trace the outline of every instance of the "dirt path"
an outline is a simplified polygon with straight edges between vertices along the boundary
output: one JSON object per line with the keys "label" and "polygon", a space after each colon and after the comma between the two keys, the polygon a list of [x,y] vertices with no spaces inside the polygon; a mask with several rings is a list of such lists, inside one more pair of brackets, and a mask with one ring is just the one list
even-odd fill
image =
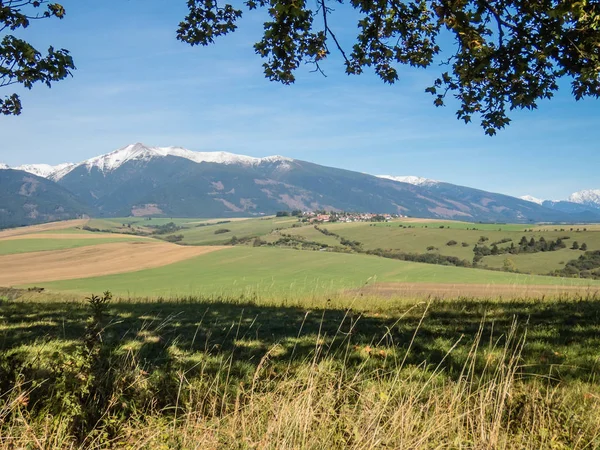
{"label": "dirt path", "polygon": [[377,283],[372,285],[350,291],[348,293],[382,297],[414,297],[418,298],[425,297],[455,298],[462,296],[468,297],[495,298],[499,297],[506,298],[551,296],[567,293],[600,294],[600,286],[582,286],[540,285],[527,285],[477,284],[453,284],[431,283]]}
{"label": "dirt path", "polygon": [[72,279],[130,272],[167,265],[207,253],[231,247],[221,246],[183,246],[151,240],[144,240],[139,242],[128,242],[97,245],[64,250],[36,252],[0,256],[0,286],[12,286],[39,282]]}
{"label": "dirt path", "polygon": [[7,229],[7,230],[0,231],[0,238],[3,238],[13,236],[24,235],[52,230],[57,230],[83,226],[87,223],[89,219],[77,219],[75,220],[70,220],[66,221],[54,222],[31,226]]}

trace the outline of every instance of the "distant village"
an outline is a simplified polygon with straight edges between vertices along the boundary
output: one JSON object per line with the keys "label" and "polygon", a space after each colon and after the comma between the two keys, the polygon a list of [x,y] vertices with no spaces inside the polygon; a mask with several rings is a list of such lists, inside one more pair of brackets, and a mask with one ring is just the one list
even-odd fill
{"label": "distant village", "polygon": [[277,217],[293,216],[298,217],[299,221],[313,223],[343,222],[347,223],[356,222],[388,222],[396,218],[408,217],[403,215],[397,214],[362,213],[353,212],[328,211],[304,211],[296,210],[291,212],[287,211],[282,211],[277,213]]}

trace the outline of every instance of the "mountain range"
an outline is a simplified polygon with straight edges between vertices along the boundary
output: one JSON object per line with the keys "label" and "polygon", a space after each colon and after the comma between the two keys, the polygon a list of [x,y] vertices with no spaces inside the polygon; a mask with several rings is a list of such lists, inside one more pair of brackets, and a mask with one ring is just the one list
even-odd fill
{"label": "mountain range", "polygon": [[567,222],[600,221],[600,196],[582,193],[572,196],[569,202],[540,202],[531,197],[518,198],[419,177],[377,176],[330,167],[280,156],[258,158],[223,152],[195,152],[179,147],[150,147],[137,143],[76,164],[67,163],[54,166],[39,163],[11,168],[0,163],[0,228],[87,215],[98,217],[141,216],[192,217],[229,217],[258,216],[291,209],[312,210],[320,209],[403,214],[415,217],[457,219],[479,222]]}

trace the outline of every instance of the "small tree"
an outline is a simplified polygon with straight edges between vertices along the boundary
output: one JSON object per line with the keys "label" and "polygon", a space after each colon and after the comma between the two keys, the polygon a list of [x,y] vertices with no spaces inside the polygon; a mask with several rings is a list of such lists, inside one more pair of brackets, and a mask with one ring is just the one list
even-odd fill
{"label": "small tree", "polygon": [[515,264],[513,260],[509,258],[505,258],[503,264],[503,270],[509,272],[516,272],[517,270],[516,264]]}
{"label": "small tree", "polygon": [[580,247],[580,250],[585,251],[587,251],[587,245],[586,243],[582,243]]}
{"label": "small tree", "polygon": [[576,250],[578,250],[579,249],[579,245],[577,241],[574,241],[572,245],[571,249]]}

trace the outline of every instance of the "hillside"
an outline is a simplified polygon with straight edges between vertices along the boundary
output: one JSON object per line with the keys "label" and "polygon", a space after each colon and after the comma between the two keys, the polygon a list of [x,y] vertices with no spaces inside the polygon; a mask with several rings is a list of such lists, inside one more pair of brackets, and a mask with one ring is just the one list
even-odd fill
{"label": "hillside", "polygon": [[44,176],[72,193],[98,217],[141,216],[186,217],[242,217],[268,215],[281,210],[316,210],[321,209],[398,214],[416,217],[463,220],[475,222],[511,222],[515,223],[600,221],[600,210],[581,205],[571,209],[555,207],[509,196],[417,177],[377,176],[325,166],[281,156],[258,158],[222,152],[195,152],[178,147],[148,147],[138,143],[76,164],[45,165],[41,164],[22,166],[24,170]]}
{"label": "hillside", "polygon": [[91,209],[76,198],[74,194],[52,181],[27,172],[8,169],[0,170],[0,229],[10,227],[77,218],[90,213]]}

